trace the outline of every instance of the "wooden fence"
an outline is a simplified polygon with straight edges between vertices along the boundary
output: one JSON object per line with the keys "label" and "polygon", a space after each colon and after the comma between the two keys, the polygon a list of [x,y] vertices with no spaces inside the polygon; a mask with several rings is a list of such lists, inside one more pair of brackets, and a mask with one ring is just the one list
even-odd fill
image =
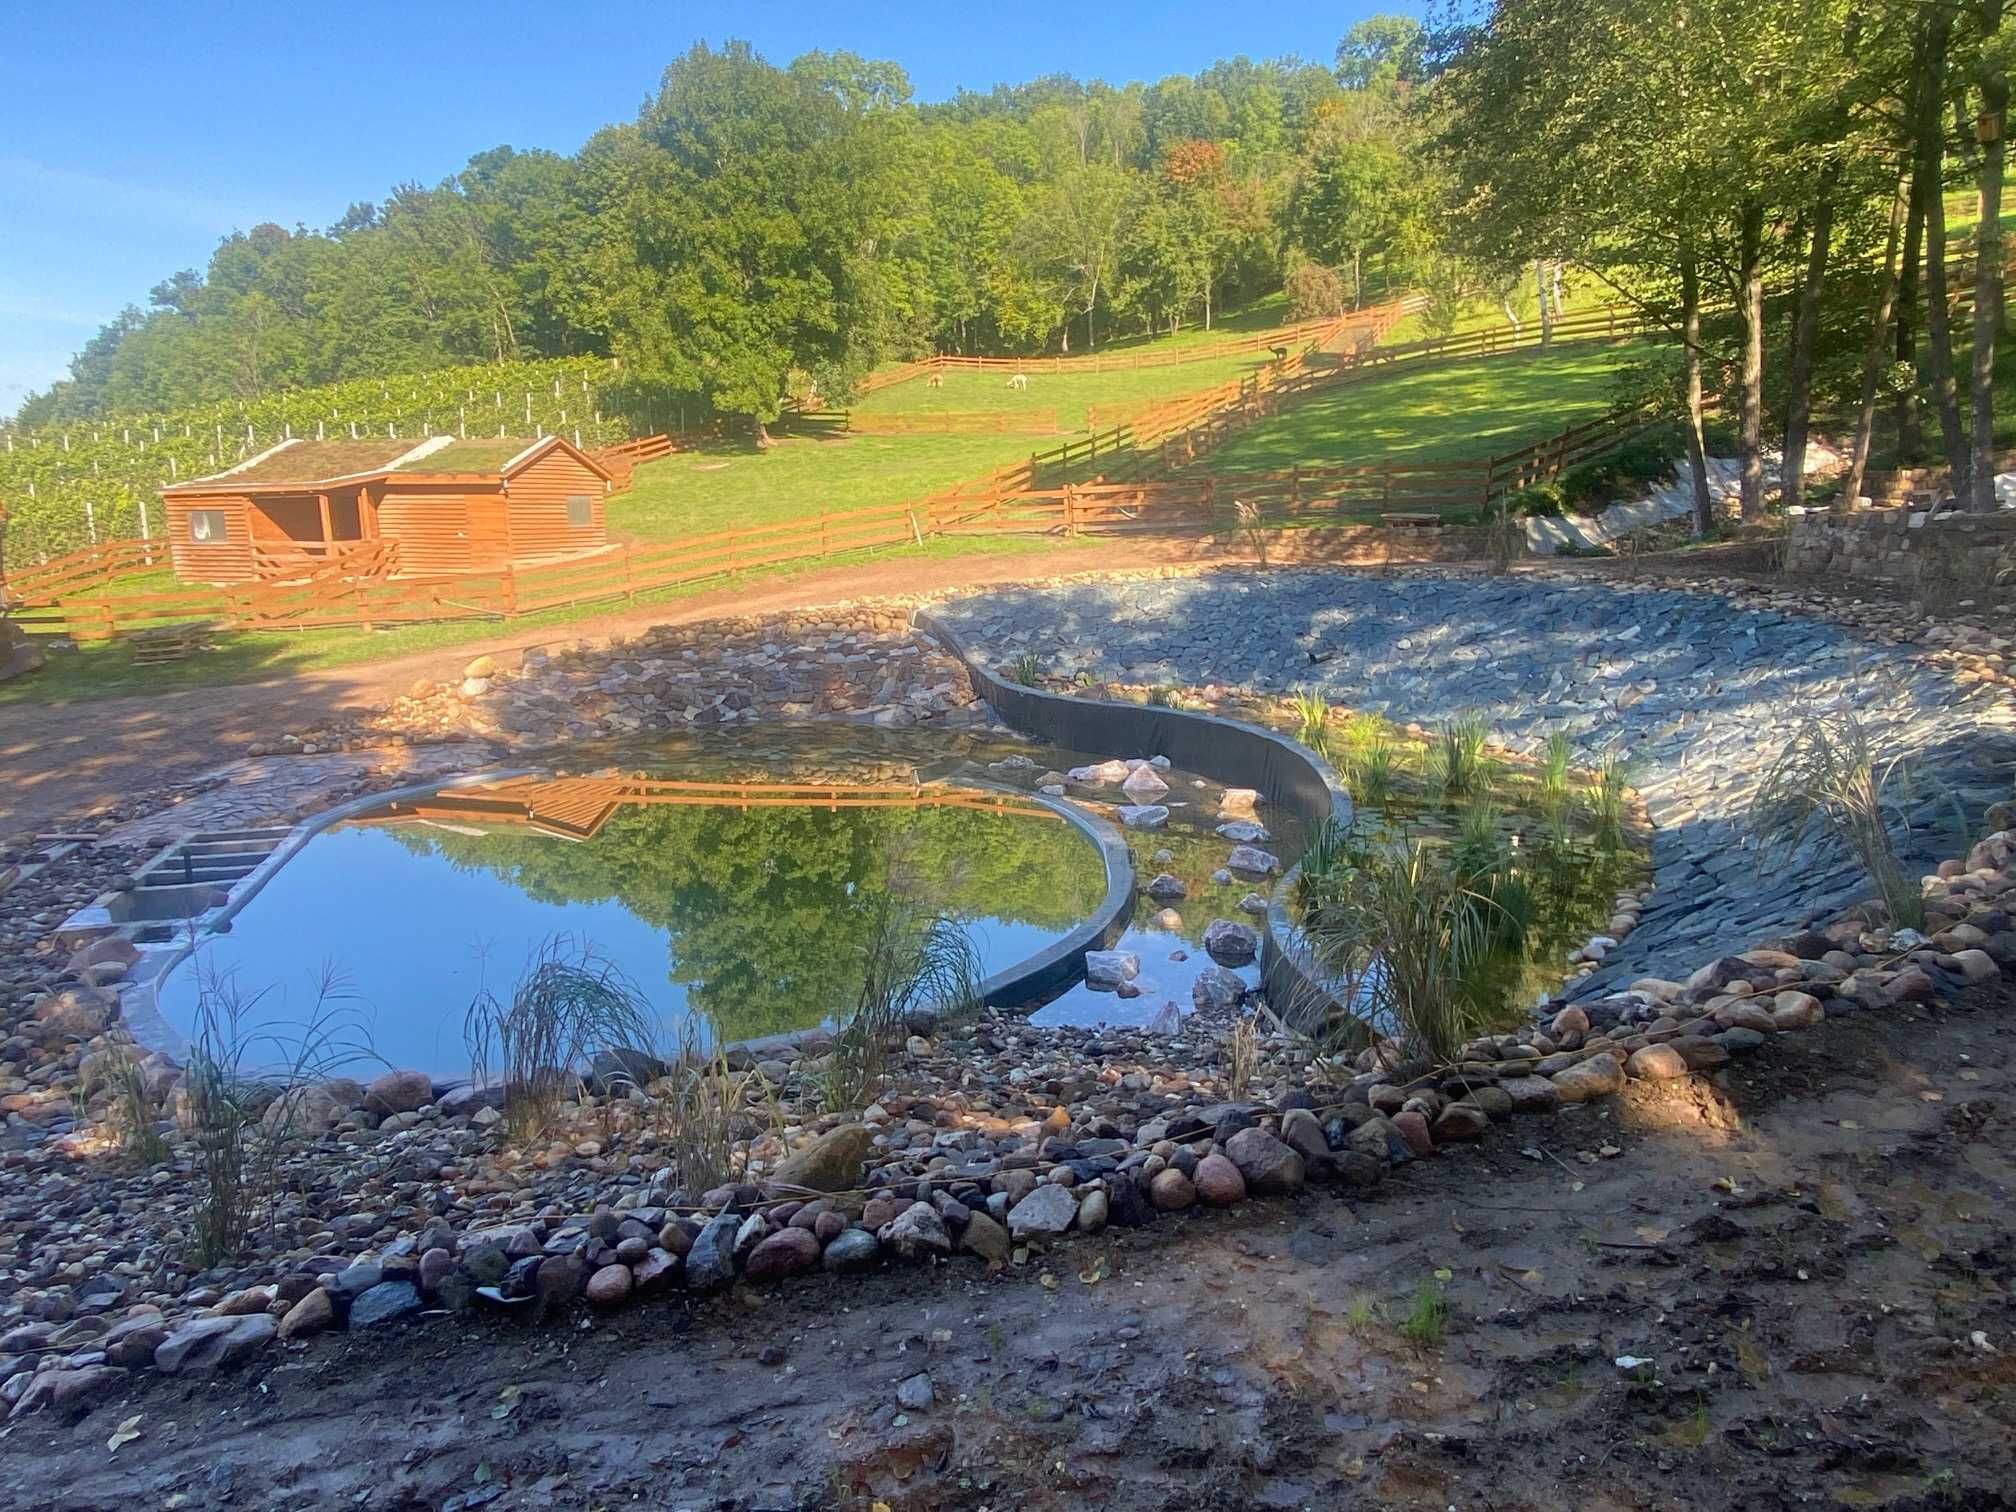
{"label": "wooden fence", "polygon": [[1375,342],[1403,318],[1419,310],[1425,302],[1418,296],[1410,296],[1383,304],[1243,335],[1148,351],[1095,351],[1081,354],[1020,357],[993,357],[941,354],[877,371],[856,385],[856,395],[864,395],[940,372],[960,371],[1047,374],[1116,372],[1168,367],[1269,352],[1278,348],[1333,347],[1346,342],[1355,347]]}
{"label": "wooden fence", "polygon": [[668,456],[677,448],[669,435],[661,433],[630,440],[601,448],[590,454],[611,476],[615,491],[626,491],[631,485],[634,472],[639,465]]}
{"label": "wooden fence", "polygon": [[[156,542],[114,542],[31,569],[7,582],[16,621],[33,633],[101,639],[201,618],[243,630],[331,628],[511,616],[627,598],[752,569],[805,563],[943,536],[1013,533],[1066,534],[1225,528],[1252,521],[1326,517],[1343,523],[1388,514],[1477,509],[1623,443],[1648,423],[1634,411],[1601,416],[1509,453],[1484,459],[1168,477],[1195,463],[1226,437],[1275,412],[1282,399],[1335,376],[1307,350],[1207,390],[1152,406],[1131,419],[919,500],[720,531],[671,543],[625,543],[572,560],[492,574],[353,577],[311,573],[292,581],[139,593],[114,591],[122,580],[165,563],[165,546]],[[661,437],[630,445],[663,455],[672,445]]]}

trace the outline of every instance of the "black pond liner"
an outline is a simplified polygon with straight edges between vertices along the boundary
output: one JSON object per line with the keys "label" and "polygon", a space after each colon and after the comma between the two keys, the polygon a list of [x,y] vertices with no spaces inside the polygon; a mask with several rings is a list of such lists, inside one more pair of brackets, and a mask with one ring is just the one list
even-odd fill
{"label": "black pond liner", "polygon": [[[914,612],[913,625],[938,640],[964,663],[978,690],[1005,724],[1024,735],[1066,750],[1167,757],[1172,765],[1229,786],[1249,786],[1311,827],[1328,818],[1348,828],[1355,813],[1349,793],[1328,763],[1302,743],[1265,727],[1216,715],[1058,694],[1008,681],[979,659],[957,632],[925,608]],[[1282,1015],[1325,1017],[1341,1009],[1286,908],[1300,866],[1298,861],[1273,889],[1261,943],[1260,975],[1270,1001]]]}

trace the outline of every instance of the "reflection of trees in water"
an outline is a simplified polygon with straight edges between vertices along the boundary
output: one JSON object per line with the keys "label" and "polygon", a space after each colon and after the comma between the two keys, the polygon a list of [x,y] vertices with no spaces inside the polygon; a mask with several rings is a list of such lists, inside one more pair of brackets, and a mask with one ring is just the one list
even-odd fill
{"label": "reflection of trees in water", "polygon": [[932,912],[989,917],[1061,933],[1087,916],[1103,892],[1103,873],[1091,848],[1069,824],[952,808],[840,810],[649,806],[621,808],[591,841],[576,843],[509,831],[470,835],[398,825],[388,831],[411,849],[504,878],[532,898],[551,905],[614,902],[671,936],[667,980],[685,984],[690,1008],[706,1015],[726,1038],[737,1039],[816,1024],[852,1001],[875,916],[867,894],[895,883]]}

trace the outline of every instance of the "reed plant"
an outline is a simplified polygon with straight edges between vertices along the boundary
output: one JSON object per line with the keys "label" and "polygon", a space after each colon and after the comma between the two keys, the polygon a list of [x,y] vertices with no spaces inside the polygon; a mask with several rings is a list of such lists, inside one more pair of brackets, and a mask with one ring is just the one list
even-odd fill
{"label": "reed plant", "polygon": [[1446,864],[1446,854],[1419,841],[1368,847],[1343,883],[1305,925],[1305,933],[1325,977],[1344,987],[1339,999],[1369,1034],[1397,1036],[1411,1054],[1451,1061],[1484,1020],[1471,979],[1492,948],[1489,921],[1496,906],[1475,879]]}
{"label": "reed plant", "polygon": [[194,1142],[199,1189],[189,1250],[196,1265],[208,1268],[237,1258],[251,1233],[270,1217],[293,1147],[306,1133],[305,1120],[286,1116],[268,1119],[264,1115],[277,1101],[293,1101],[338,1068],[373,1057],[354,1015],[349,988],[340,972],[326,964],[314,980],[309,1010],[297,1023],[257,1026],[253,1022],[270,989],[242,990],[232,973],[215,971],[199,957],[195,962],[197,993],[196,1025],[179,1090],[179,1118]]}

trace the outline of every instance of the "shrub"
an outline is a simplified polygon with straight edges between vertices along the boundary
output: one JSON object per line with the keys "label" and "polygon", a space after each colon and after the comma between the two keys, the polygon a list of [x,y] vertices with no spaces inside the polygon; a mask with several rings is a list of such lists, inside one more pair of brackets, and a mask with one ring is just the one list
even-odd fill
{"label": "shrub", "polygon": [[1295,320],[1309,320],[1344,314],[1351,306],[1349,290],[1345,279],[1339,271],[1311,261],[1301,261],[1288,272],[1284,285],[1290,313]]}

